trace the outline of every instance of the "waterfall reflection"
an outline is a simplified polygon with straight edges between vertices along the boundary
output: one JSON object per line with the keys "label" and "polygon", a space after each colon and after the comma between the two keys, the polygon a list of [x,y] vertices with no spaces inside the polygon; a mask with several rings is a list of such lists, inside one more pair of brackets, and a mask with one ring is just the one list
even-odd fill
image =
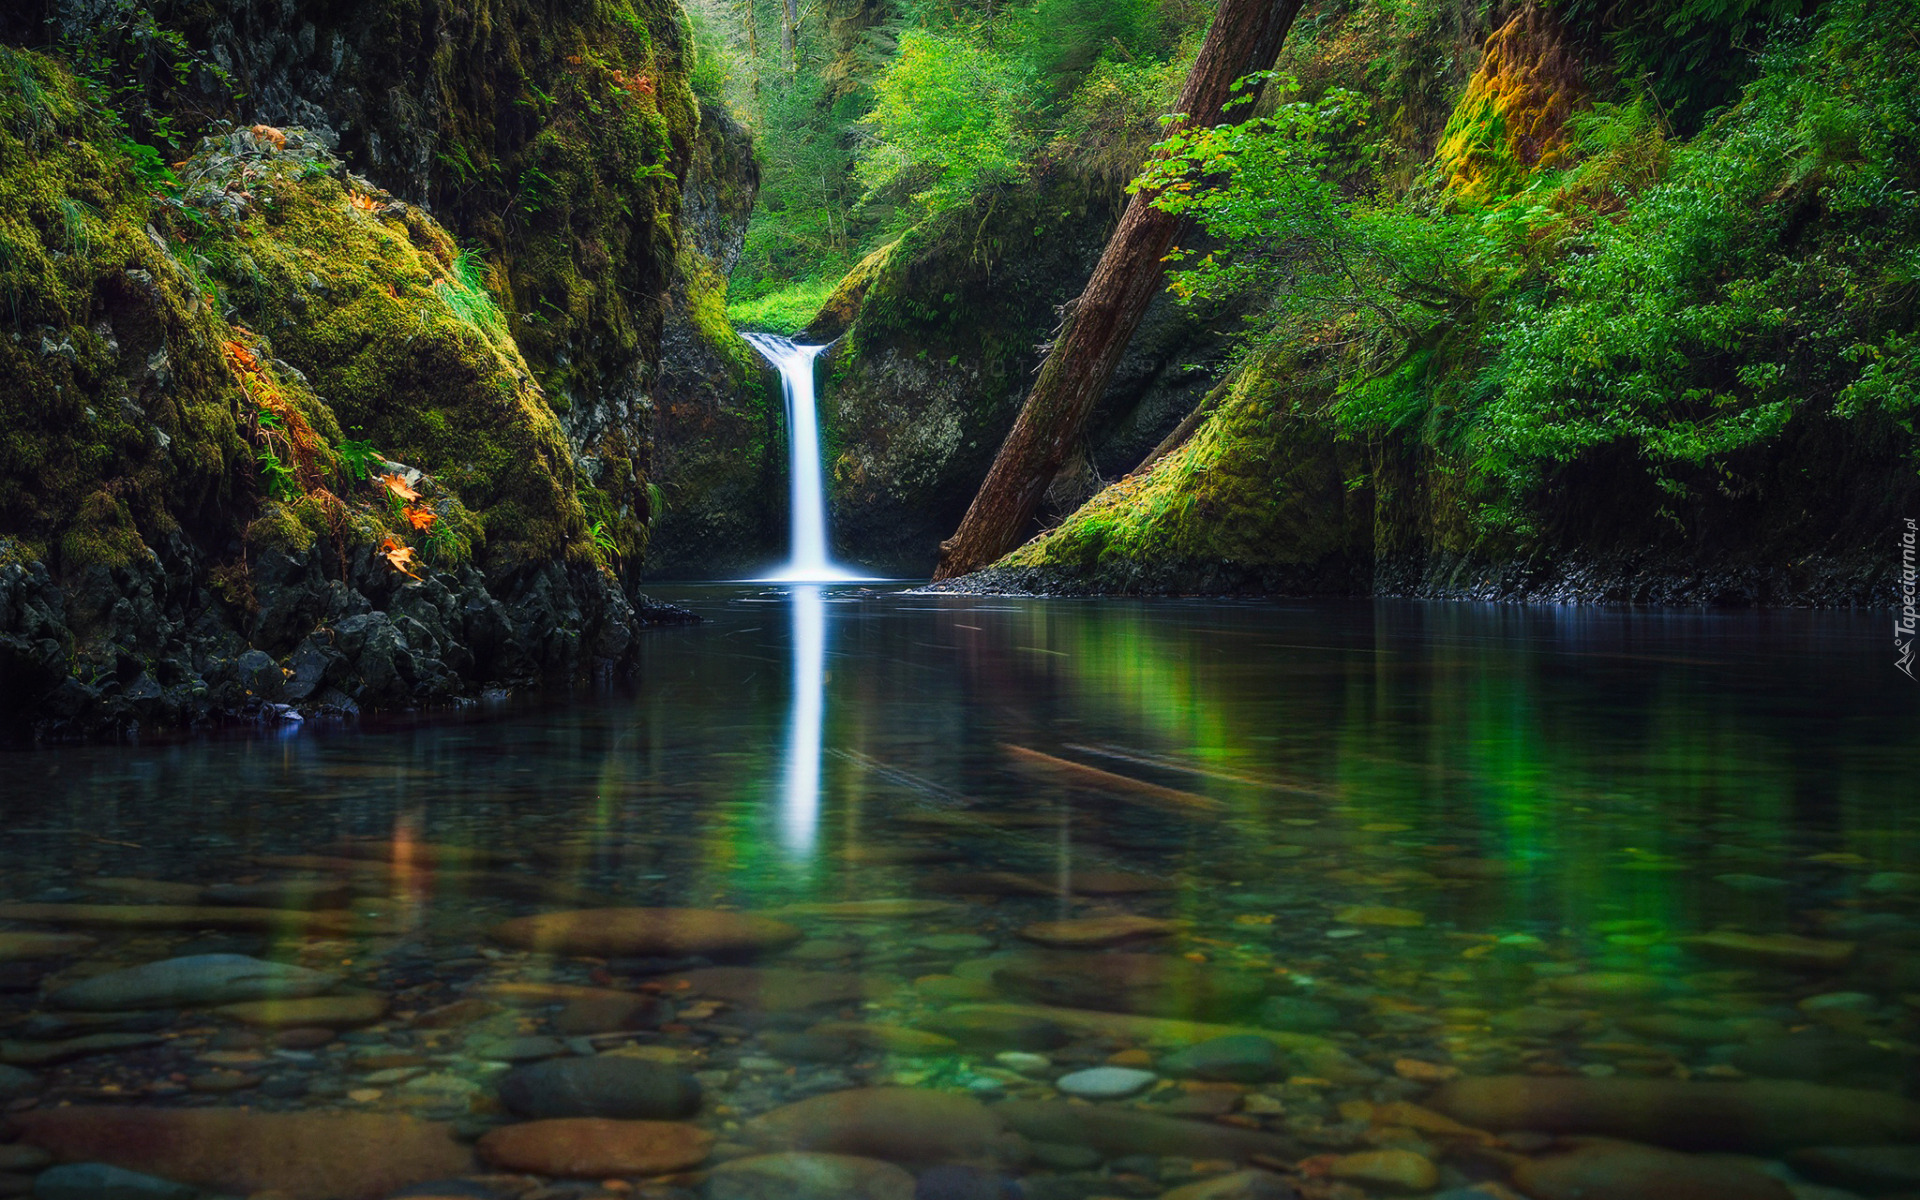
{"label": "waterfall reflection", "polygon": [[820,769],[823,729],[826,637],[825,608],[821,587],[814,585],[798,585],[789,594],[792,624],[793,670],[789,733],[781,807],[782,844],[795,856],[811,856],[815,845],[819,814]]}

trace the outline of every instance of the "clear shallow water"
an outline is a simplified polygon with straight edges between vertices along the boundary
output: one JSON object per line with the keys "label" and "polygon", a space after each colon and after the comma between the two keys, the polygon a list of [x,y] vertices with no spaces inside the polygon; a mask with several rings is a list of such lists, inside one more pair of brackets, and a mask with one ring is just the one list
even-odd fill
{"label": "clear shallow water", "polygon": [[[984,600],[855,589],[711,587],[663,595],[706,614],[706,626],[649,635],[638,688],[558,704],[373,729],[129,748],[62,749],[0,756],[5,901],[44,903],[197,903],[191,886],[300,880],[345,885],[355,917],[245,929],[90,927],[99,944],[74,955],[8,964],[0,1012],[18,1046],[92,1031],[29,1018],[59,986],[105,969],[207,950],[257,954],[331,971],[391,1001],[385,1018],[289,1056],[277,1032],[193,1011],[151,1025],[163,1042],[38,1066],[41,1109],[66,1100],[423,1115],[475,1135],[509,1119],[494,1098],[515,1038],[552,1036],[567,996],[500,998],[500,984],[556,983],[664,995],[666,1007],[525,1055],[634,1048],[699,1073],[707,1097],[694,1121],[720,1136],[722,1158],[762,1138],[751,1118],[779,1105],[860,1085],[902,1084],[986,1098],[1058,1099],[1057,1075],[1111,1060],[1157,1077],[1123,1107],[1286,1139],[1267,1164],[1303,1162],[1308,1191],[1393,1191],[1335,1158],[1400,1150],[1440,1166],[1431,1180],[1400,1158],[1417,1192],[1506,1175],[1512,1164],[1462,1152],[1458,1139],[1353,1108],[1397,1100],[1442,1104],[1448,1076],[1815,1082],[1895,1095],[1914,1086],[1920,1010],[1920,693],[1890,667],[1881,620],[1830,614],[1639,613],[1446,605]],[[789,1004],[792,976],[692,976],[686,955],[528,954],[489,935],[498,922],[528,913],[643,904],[769,912],[806,938],[753,959],[755,968],[830,972],[819,1004]],[[1080,1146],[1093,1160],[1061,1154],[999,1164],[1034,1196],[1154,1195],[1223,1168],[1218,1147],[1142,1156]],[[1173,1049],[1208,1032],[1085,1018],[1115,1009],[1324,1038],[1240,1079],[1196,1081]],[[1003,1022],[1054,1022],[1015,1049],[1049,1061],[996,1060],[1013,1042],[971,1030],[954,1045],[956,1005],[1040,1002],[1082,1014],[1000,1013]],[[1035,924],[1124,915],[1170,924],[1039,960]],[[417,1014],[483,995],[494,1012],[424,1029]],[[14,910],[13,931],[68,928],[61,912]],[[1101,1144],[1102,1134],[1051,1129],[1039,1141]],[[1792,1145],[1741,1144],[1771,1162]]]}

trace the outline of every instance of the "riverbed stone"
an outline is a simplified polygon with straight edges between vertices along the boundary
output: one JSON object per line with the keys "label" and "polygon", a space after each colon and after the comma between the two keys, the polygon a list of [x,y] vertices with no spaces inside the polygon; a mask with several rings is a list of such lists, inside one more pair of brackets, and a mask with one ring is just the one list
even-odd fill
{"label": "riverbed stone", "polygon": [[497,1168],[552,1176],[602,1179],[615,1176],[662,1174],[691,1168],[706,1160],[711,1151],[715,1135],[694,1125],[676,1122],[576,1118],[533,1121],[492,1130],[480,1138],[476,1148],[484,1161]]}
{"label": "riverbed stone", "polygon": [[1340,1157],[1328,1165],[1328,1174],[1333,1178],[1381,1190],[1400,1193],[1430,1192],[1439,1182],[1438,1168],[1426,1157],[1411,1150],[1388,1148],[1360,1152]]}
{"label": "riverbed stone", "polygon": [[1028,925],[1017,931],[1022,938],[1045,945],[1065,948],[1106,946],[1134,941],[1172,936],[1181,928],[1175,922],[1130,914],[1039,922]]}
{"label": "riverbed stone", "polygon": [[1211,1021],[1234,1020],[1250,1015],[1268,993],[1268,977],[1194,963],[1174,955],[1127,953],[1046,953],[1019,958],[994,971],[993,983],[1009,994],[1044,1004]]}
{"label": "riverbed stone", "polygon": [[1755,1039],[1733,1050],[1727,1060],[1742,1071],[1763,1077],[1849,1085],[1891,1085],[1906,1070],[1903,1057],[1863,1036],[1817,1028]]}
{"label": "riverbed stone", "polygon": [[713,958],[747,957],[781,950],[802,940],[803,931],[791,924],[763,916],[717,910],[674,908],[611,908],[552,913],[510,920],[494,927],[490,937],[503,944],[534,951],[607,957],[619,955],[673,957],[698,955]]}
{"label": "riverbed stone", "polygon": [[909,1172],[892,1163],[854,1155],[812,1152],[793,1152],[743,1157],[716,1165],[709,1173],[705,1193],[706,1200],[914,1200],[915,1179]]}
{"label": "riverbed stone", "polygon": [[722,1000],[739,1006],[773,1012],[801,1010],[828,1005],[846,1005],[887,995],[899,986],[899,981],[889,976],[783,968],[715,967],[691,970],[665,980],[663,985],[678,994]]}
{"label": "riverbed stone", "polygon": [[0,1040],[0,1064],[19,1067],[48,1065],[100,1054],[116,1053],[158,1044],[164,1039],[156,1035],[129,1033],[97,1033],[68,1039],[44,1041]]}
{"label": "riverbed stone", "polygon": [[1291,1032],[1318,1033],[1339,1028],[1344,1020],[1339,1009],[1328,1003],[1303,997],[1287,996],[1270,996],[1260,1003],[1256,1023],[1266,1028]]}
{"label": "riverbed stone", "polygon": [[1548,1038],[1565,1034],[1585,1024],[1587,1017],[1583,1012],[1540,1006],[1526,1006],[1495,1014],[1488,1022],[1494,1032],[1512,1037]]}
{"label": "riverbed stone", "polygon": [[1920,1145],[1887,1145],[1883,1146],[1825,1146],[1803,1149],[1788,1156],[1789,1164],[1803,1175],[1818,1182],[1848,1188],[1872,1195],[1900,1192],[1920,1193]]}
{"label": "riverbed stone", "polygon": [[1153,1084],[1159,1078],[1151,1071],[1115,1066],[1103,1066],[1072,1072],[1055,1080],[1055,1086],[1066,1095],[1089,1100],[1110,1100],[1121,1099],[1137,1094]]}
{"label": "riverbed stone", "polygon": [[239,954],[203,954],[163,960],[96,976],[56,991],[48,999],[54,1007],[92,1011],[113,1011],[178,1007],[199,1007],[269,999],[309,997],[328,990],[340,983],[337,976],[288,964],[271,962]]}
{"label": "riverbed stone", "polygon": [[844,1038],[868,1049],[900,1055],[919,1056],[949,1054],[959,1050],[959,1042],[940,1034],[892,1024],[843,1021],[830,1021],[816,1024],[808,1032],[818,1035]]}
{"label": "riverbed stone", "polygon": [[1067,1043],[1069,1035],[1059,1024],[1045,1018],[993,1012],[959,1010],[934,1014],[923,1022],[927,1027],[976,1052],[995,1053],[1002,1051],[1042,1051],[1055,1049]]}
{"label": "riverbed stone", "polygon": [[13,1113],[9,1119],[23,1142],[43,1147],[67,1162],[99,1162],[231,1195],[272,1191],[293,1200],[380,1200],[406,1185],[465,1174],[473,1168],[472,1154],[454,1139],[451,1127],[390,1113],[261,1113],[238,1108],[173,1109],[105,1106],[75,1106]]}
{"label": "riverbed stone", "polygon": [[1793,1200],[1785,1183],[1743,1162],[1723,1157],[1694,1156],[1646,1145],[1601,1141],[1525,1161],[1516,1166],[1512,1175],[1519,1189],[1537,1200]]}
{"label": "riverbed stone", "polygon": [[1842,968],[1854,957],[1857,947],[1853,942],[1810,938],[1787,934],[1759,935],[1728,932],[1717,932],[1680,938],[1679,942],[1701,956],[1723,961],[1812,970],[1836,970]]}
{"label": "riverbed stone", "polygon": [[337,880],[280,880],[246,884],[218,884],[207,887],[201,894],[201,899],[208,904],[301,910],[345,908],[354,895],[352,885]]}
{"label": "riverbed stone", "polygon": [[1671,989],[1669,981],[1658,976],[1629,972],[1585,972],[1552,978],[1547,982],[1549,990],[1560,995],[1595,1001],[1636,1001],[1663,994]]}
{"label": "riverbed stone", "polygon": [[33,1194],[35,1200],[193,1200],[199,1193],[195,1187],[150,1175],[100,1163],[78,1163],[54,1167],[41,1173],[34,1181]]}
{"label": "riverbed stone", "polygon": [[0,963],[57,958],[82,953],[98,944],[97,940],[86,935],[57,933],[0,931]]}
{"label": "riverbed stone", "polygon": [[1269,1171],[1249,1169],[1215,1176],[1176,1187],[1162,1194],[1159,1200],[1297,1200],[1299,1193],[1290,1181]]}
{"label": "riverbed stone", "polygon": [[1011,1161],[1020,1155],[1018,1139],[1009,1138],[997,1111],[970,1097],[920,1088],[870,1087],[831,1092],[773,1109],[746,1122],[741,1130],[746,1141],[764,1147],[843,1154],[880,1159],[916,1168],[958,1161]]}
{"label": "riverbed stone", "polygon": [[313,1027],[335,1029],[351,1028],[375,1023],[385,1016],[389,1005],[386,997],[371,993],[354,993],[339,995],[287,999],[281,998],[222,1005],[213,1010],[218,1014],[251,1026],[269,1028]]}
{"label": "riverbed stone", "polygon": [[234,906],[145,904],[127,905],[27,902],[0,904],[0,920],[15,920],[60,925],[121,929],[210,929],[292,934],[352,936],[397,933],[401,928],[391,920],[367,917],[350,912],[326,910],[312,912]]}
{"label": "riverbed stone", "polygon": [[39,1077],[33,1073],[17,1066],[0,1063],[0,1102],[10,1101],[32,1095],[38,1092],[42,1086]]}
{"label": "riverbed stone", "polygon": [[1738,1083],[1663,1079],[1498,1076],[1461,1079],[1441,1086],[1426,1102],[1433,1108],[1474,1128],[1610,1137],[1686,1150],[1729,1150],[1764,1154],[1799,1146],[1888,1144],[1920,1139],[1920,1104],[1894,1094],[1789,1081],[1753,1080]]}
{"label": "riverbed stone", "polygon": [[1109,1158],[1148,1154],[1195,1159],[1247,1160],[1259,1156],[1290,1161],[1299,1155],[1290,1139],[1257,1131],[1149,1113],[1122,1105],[1093,1105],[1059,1101],[1008,1100],[993,1106],[992,1113],[1010,1129],[1031,1141],[1090,1148]]}
{"label": "riverbed stone", "polygon": [[692,1115],[701,1107],[701,1086],[691,1074],[674,1066],[627,1056],[603,1055],[592,1057],[551,1060],[510,1070],[499,1083],[499,1096],[509,1111],[526,1118],[599,1117],[621,1119],[671,1120]]}
{"label": "riverbed stone", "polygon": [[1230,1035],[1204,1041],[1163,1056],[1158,1065],[1167,1075],[1218,1082],[1257,1083],[1273,1080],[1287,1073],[1286,1056],[1270,1039],[1256,1035]]}

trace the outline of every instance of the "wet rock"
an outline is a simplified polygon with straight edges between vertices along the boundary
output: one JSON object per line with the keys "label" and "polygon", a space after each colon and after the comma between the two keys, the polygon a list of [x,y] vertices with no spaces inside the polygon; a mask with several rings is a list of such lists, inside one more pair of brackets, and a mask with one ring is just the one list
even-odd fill
{"label": "wet rock", "polygon": [[676,1122],[628,1121],[586,1118],[537,1121],[491,1130],[476,1145],[482,1160],[500,1169],[552,1176],[600,1179],[617,1176],[662,1174],[692,1168],[707,1159],[715,1136],[695,1126]]}
{"label": "wet rock", "polygon": [[0,1064],[0,1102],[18,1099],[35,1094],[40,1090],[41,1082],[33,1073],[12,1065]]}
{"label": "wet rock", "polygon": [[1496,1014],[1488,1021],[1493,1031],[1504,1036],[1542,1038],[1553,1037],[1570,1032],[1585,1023],[1585,1013],[1538,1006],[1528,1006]]}
{"label": "wet rock", "polygon": [[84,1035],[88,1033],[138,1033],[157,1032],[171,1027],[180,1017],[178,1010],[164,1009],[121,1013],[99,1012],[37,1013],[14,1027],[14,1032],[22,1038],[50,1040]]}
{"label": "wet rock", "polygon": [[845,1038],[864,1048],[901,1055],[936,1055],[950,1053],[959,1050],[959,1042],[941,1035],[896,1025],[873,1023],[835,1021],[819,1023],[808,1032],[824,1036]]}
{"label": "wet rock", "polygon": [[1268,980],[1254,974],[1201,965],[1173,955],[1131,954],[1055,954],[1038,955],[1010,962],[993,973],[993,982],[1006,993],[1045,1004],[1201,1020],[1232,1020],[1251,1014],[1268,991]]}
{"label": "wet rock", "polygon": [[1559,995],[1597,1001],[1621,1001],[1640,1000],[1665,993],[1670,987],[1669,981],[1656,976],[1624,972],[1590,972],[1552,978],[1548,982],[1548,989]]}
{"label": "wet rock", "polygon": [[1613,1142],[1596,1142],[1565,1152],[1521,1162],[1513,1172],[1514,1183],[1534,1200],[1791,1200],[1791,1194],[1784,1183],[1746,1164],[1722,1158],[1697,1157],[1647,1146]]}
{"label": "wet rock", "polygon": [[1162,1194],[1160,1200],[1298,1200],[1299,1192],[1285,1178],[1267,1171],[1250,1169],[1217,1176],[1176,1187]]}
{"label": "wet rock", "polygon": [[769,1032],[761,1037],[761,1044],[766,1053],[776,1058],[792,1062],[821,1063],[843,1062],[853,1057],[859,1048],[850,1039],[810,1033]]}
{"label": "wet rock", "polygon": [[580,997],[568,1002],[552,1021],[555,1032],[563,1036],[575,1036],[656,1028],[663,1019],[665,1006],[656,997],[634,994],[613,994],[605,996]]}
{"label": "wet rock", "polygon": [[48,1002],[58,1008],[99,1011],[208,1006],[268,999],[312,996],[338,985],[338,976],[287,964],[269,962],[239,954],[205,954],[164,960],[97,976],[54,992]]}
{"label": "wet rock", "polygon": [[1034,923],[1023,928],[1018,933],[1022,938],[1045,945],[1066,948],[1107,946],[1133,941],[1171,936],[1179,931],[1179,926],[1171,921],[1132,915],[1116,915]]}
{"label": "wet rock", "polygon": [[521,949],[602,957],[618,955],[663,956],[703,955],[712,958],[743,957],[778,951],[802,940],[803,932],[795,926],[766,917],[714,910],[667,908],[615,908],[545,914],[506,921],[490,931],[494,940]]}
{"label": "wet rock", "polygon": [[1120,1099],[1137,1094],[1154,1083],[1157,1078],[1154,1072],[1123,1067],[1107,1066],[1072,1072],[1055,1080],[1055,1086],[1066,1095],[1089,1100],[1107,1100]]}
{"label": "wet rock", "polygon": [[1328,1165],[1328,1174],[1334,1178],[1385,1191],[1406,1193],[1431,1191],[1437,1184],[1439,1176],[1437,1167],[1423,1155],[1405,1149],[1379,1149],[1342,1156]]}
{"label": "wet rock", "polygon": [[327,1045],[337,1040],[338,1034],[331,1029],[308,1027],[297,1027],[280,1030],[273,1038],[275,1048],[298,1051],[313,1050]]}
{"label": "wet rock", "polygon": [[906,898],[878,898],[866,900],[793,904],[780,910],[783,914],[816,917],[834,920],[901,920],[954,915],[963,910],[961,906],[951,902]]}
{"label": "wet rock", "polygon": [[800,1010],[827,1005],[843,1005],[886,995],[899,985],[890,977],[839,972],[807,971],[779,968],[715,967],[685,972],[665,981],[667,986],[690,995],[721,1000],[745,1007],[775,1012]]}
{"label": "wet rock", "polygon": [[1854,1085],[1892,1084],[1901,1077],[1905,1065],[1900,1056],[1863,1037],[1822,1029],[1814,1029],[1772,1037],[1758,1038],[1734,1050],[1727,1059],[1732,1065],[1750,1074],[1771,1078]]}
{"label": "wet rock", "polygon": [[303,912],[291,910],[215,906],[74,904],[58,903],[0,903],[0,920],[17,920],[62,925],[131,929],[214,929],[260,931],[284,934],[300,932],[316,935],[356,935],[398,932],[391,922],[362,917],[348,912]]}
{"label": "wet rock", "polygon": [[932,1168],[921,1174],[916,1182],[912,1200],[1022,1200],[1022,1191],[1015,1181],[997,1173],[966,1165],[944,1165]]}
{"label": "wet rock", "polygon": [[1339,1028],[1344,1021],[1340,1010],[1330,1004],[1306,998],[1287,996],[1272,996],[1261,1002],[1256,1022],[1266,1028],[1286,1031],[1316,1033]]}
{"label": "wet rock", "polygon": [[1257,1155],[1289,1159],[1298,1157],[1297,1149],[1288,1139],[1266,1133],[1148,1113],[1122,1106],[1076,1104],[1062,1101],[1011,1100],[995,1105],[992,1111],[1007,1127],[1033,1141],[1092,1148],[1108,1158],[1137,1154],[1150,1154],[1198,1159],[1229,1159],[1243,1161]]}
{"label": "wet rock", "polygon": [[1286,1057],[1270,1039],[1255,1035],[1231,1035],[1205,1041],[1164,1056],[1159,1063],[1161,1071],[1172,1076],[1222,1082],[1257,1083],[1278,1078],[1287,1073]]}
{"label": "wet rock", "polygon": [[1070,1035],[1056,1023],[1043,1018],[991,1012],[957,1010],[935,1014],[925,1020],[927,1027],[974,1051],[985,1053],[997,1053],[1003,1051],[1042,1051],[1055,1049],[1067,1043]]}
{"label": "wet rock", "polygon": [[64,957],[84,952],[97,944],[97,940],[86,935],[0,931],[0,963]]}
{"label": "wet rock", "polygon": [[1354,925],[1397,928],[1415,928],[1424,926],[1426,922],[1425,914],[1415,910],[1384,906],[1356,906],[1340,910],[1335,916],[1335,920],[1344,925]]}
{"label": "wet rock", "polygon": [[1777,1031],[1781,1026],[1772,1022],[1700,1017],[1674,1013],[1651,1013],[1620,1017],[1618,1024],[1622,1029],[1654,1041],[1711,1045],[1736,1042],[1757,1031]]}
{"label": "wet rock", "polygon": [[1892,1094],[1783,1081],[1731,1083],[1654,1079],[1503,1076],[1457,1080],[1443,1086],[1427,1101],[1432,1107],[1474,1128],[1607,1136],[1682,1149],[1713,1149],[1767,1153],[1794,1146],[1895,1143],[1920,1137],[1920,1104]]}
{"label": "wet rock", "polygon": [[500,1005],[480,998],[465,998],[419,1014],[411,1023],[415,1029],[448,1029],[474,1023],[500,1012]]}
{"label": "wet rock", "polygon": [[706,1200],[914,1200],[915,1184],[914,1176],[892,1163],[844,1154],[796,1152],[745,1157],[718,1164],[709,1173],[705,1194]]}
{"label": "wet rock", "polygon": [[513,1114],[528,1118],[601,1117],[623,1119],[671,1120],[692,1115],[701,1107],[701,1085],[691,1074],[669,1065],[629,1057],[604,1055],[595,1057],[553,1060],[511,1070],[499,1083],[500,1099]]}
{"label": "wet rock", "polygon": [[0,1041],[0,1063],[15,1067],[46,1065],[99,1054],[115,1053],[157,1044],[164,1040],[156,1035],[140,1034],[102,1033],[62,1040],[33,1042]]}
{"label": "wet rock", "polygon": [[33,1194],[36,1200],[194,1200],[199,1189],[155,1176],[98,1163],[78,1163],[55,1167],[41,1173],[34,1182]]}
{"label": "wet rock", "polygon": [[294,1200],[378,1200],[409,1184],[465,1174],[473,1168],[471,1154],[453,1138],[450,1127],[392,1114],[262,1113],[239,1109],[173,1109],[75,1106],[10,1114],[22,1142],[43,1147],[68,1162],[99,1162],[233,1195],[272,1191]]}
{"label": "wet rock", "polygon": [[9,1172],[36,1171],[54,1162],[51,1154],[38,1147],[18,1144],[0,1144],[0,1171]]}
{"label": "wet rock", "polygon": [[1717,960],[1811,970],[1838,970],[1854,958],[1856,943],[1808,938],[1792,935],[1756,935],[1722,932],[1679,938],[1680,943],[1702,956]]}
{"label": "wet rock", "polygon": [[200,901],[203,889],[198,885],[134,877],[95,877],[84,881],[83,885],[87,891],[112,895],[131,896],[163,904],[192,905]]}
{"label": "wet rock", "polygon": [[211,904],[306,910],[346,907],[353,895],[351,886],[341,882],[326,880],[286,880],[251,884],[225,884],[209,886],[200,895],[204,902]]}
{"label": "wet rock", "polygon": [[385,997],[368,992],[335,996],[320,996],[297,999],[274,999],[222,1005],[213,1010],[219,1014],[251,1026],[271,1028],[314,1027],[336,1029],[349,1028],[375,1023],[385,1015],[388,1005]]}
{"label": "wet rock", "polygon": [[923,1089],[896,1087],[874,1087],[832,1092],[777,1108],[743,1124],[744,1139],[759,1146],[855,1155],[918,1167],[958,1161],[1011,1161],[1019,1156],[1018,1140],[1009,1138],[996,1111],[969,1097]]}
{"label": "wet rock", "polygon": [[1800,1150],[1789,1156],[1788,1162],[1796,1171],[1813,1180],[1874,1195],[1896,1192],[1920,1192],[1920,1145],[1887,1145],[1883,1146],[1823,1146]]}
{"label": "wet rock", "polygon": [[571,1053],[568,1046],[558,1038],[547,1036],[526,1036],[485,1042],[473,1048],[475,1056],[486,1060],[509,1062],[529,1062],[546,1060]]}

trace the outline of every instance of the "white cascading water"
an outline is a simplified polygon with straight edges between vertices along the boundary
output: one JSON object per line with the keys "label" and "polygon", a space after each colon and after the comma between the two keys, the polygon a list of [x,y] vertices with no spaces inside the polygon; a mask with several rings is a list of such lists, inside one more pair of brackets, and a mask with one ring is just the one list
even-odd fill
{"label": "white cascading water", "polygon": [[789,420],[790,444],[790,555],[787,565],[766,579],[775,582],[837,582],[862,578],[831,562],[828,551],[824,487],[815,392],[815,362],[826,346],[798,345],[786,337],[762,333],[745,333],[741,335],[780,371]]}

